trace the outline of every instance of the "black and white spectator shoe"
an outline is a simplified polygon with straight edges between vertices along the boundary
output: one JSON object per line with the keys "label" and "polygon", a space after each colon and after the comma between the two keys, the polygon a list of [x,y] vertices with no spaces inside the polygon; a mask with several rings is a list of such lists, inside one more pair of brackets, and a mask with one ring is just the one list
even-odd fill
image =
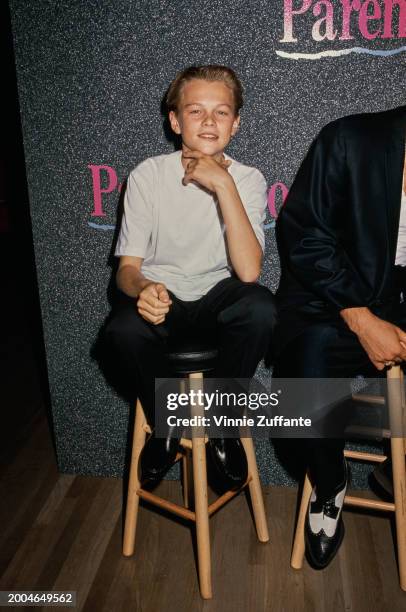
{"label": "black and white spectator shoe", "polygon": [[306,554],[311,565],[316,569],[323,569],[330,563],[336,554],[342,542],[344,535],[344,526],[341,514],[348,481],[348,470],[345,462],[345,475],[344,479],[333,491],[331,497],[325,499],[317,497],[316,488],[313,489],[309,504],[305,525],[305,532]]}

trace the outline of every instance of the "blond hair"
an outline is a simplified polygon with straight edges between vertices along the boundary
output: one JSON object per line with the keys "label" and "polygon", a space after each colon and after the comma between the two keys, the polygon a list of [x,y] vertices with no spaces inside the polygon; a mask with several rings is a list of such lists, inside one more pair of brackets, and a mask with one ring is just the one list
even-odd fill
{"label": "blond hair", "polygon": [[243,90],[241,82],[234,71],[228,67],[220,65],[205,65],[201,66],[192,66],[185,69],[178,73],[170,85],[166,97],[166,103],[168,111],[177,111],[179,106],[180,99],[184,85],[188,82],[194,79],[199,79],[212,82],[217,81],[223,82],[232,90],[234,101],[234,106],[235,114],[238,115],[240,110],[243,105]]}

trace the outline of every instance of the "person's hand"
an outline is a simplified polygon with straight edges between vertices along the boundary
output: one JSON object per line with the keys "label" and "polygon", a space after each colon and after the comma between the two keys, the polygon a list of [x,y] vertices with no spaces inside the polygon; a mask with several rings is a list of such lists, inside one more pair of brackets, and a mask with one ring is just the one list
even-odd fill
{"label": "person's hand", "polygon": [[183,180],[183,184],[187,185],[192,181],[196,182],[208,190],[215,193],[220,188],[226,184],[230,179],[228,172],[228,168],[232,162],[226,159],[221,155],[215,158],[204,154],[198,151],[185,151],[182,155],[183,159],[188,161]]}
{"label": "person's hand", "polygon": [[391,366],[406,360],[406,334],[402,329],[391,323],[376,317],[376,321],[372,326],[365,329],[358,337],[361,344],[372,362],[378,370],[383,370],[385,366]]}
{"label": "person's hand", "polygon": [[166,314],[167,314],[172,303],[166,288],[164,284],[151,281],[144,286],[138,297],[137,306],[139,314],[147,321],[155,325],[162,323],[165,319]]}
{"label": "person's hand", "polygon": [[348,325],[357,336],[361,344],[371,361],[378,370],[382,370],[387,366],[396,364],[406,360],[406,333],[400,328],[393,324],[378,317],[366,308],[352,308],[341,311],[341,314]]}

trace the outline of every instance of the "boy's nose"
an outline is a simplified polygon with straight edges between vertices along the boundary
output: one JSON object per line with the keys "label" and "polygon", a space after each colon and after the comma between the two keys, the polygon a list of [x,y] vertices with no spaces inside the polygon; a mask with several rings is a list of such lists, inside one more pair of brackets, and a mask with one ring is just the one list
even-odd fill
{"label": "boy's nose", "polygon": [[212,125],[215,123],[214,118],[211,114],[207,114],[204,118],[203,121],[203,125]]}

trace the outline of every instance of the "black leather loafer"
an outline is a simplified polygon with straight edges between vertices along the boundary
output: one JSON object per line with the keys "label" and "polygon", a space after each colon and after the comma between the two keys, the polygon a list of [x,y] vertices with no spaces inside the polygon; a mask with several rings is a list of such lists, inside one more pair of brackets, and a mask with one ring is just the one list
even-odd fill
{"label": "black leather loafer", "polygon": [[179,447],[180,439],[175,437],[159,438],[153,432],[148,439],[141,453],[139,462],[140,470],[140,478],[141,482],[150,481],[157,481],[161,479],[174,463]]}
{"label": "black leather loafer", "polygon": [[236,489],[240,487],[246,482],[248,475],[248,467],[246,455],[240,439],[236,438],[214,438],[208,440],[208,451],[213,464],[218,475],[225,485],[230,489]]}
{"label": "black leather loafer", "polygon": [[318,499],[314,488],[311,497],[305,523],[305,534],[306,552],[309,563],[316,569],[323,569],[330,563],[338,551],[343,539],[345,532],[341,514],[343,503],[348,482],[348,475],[347,468],[345,468],[345,480],[335,488],[331,496],[327,499]]}

